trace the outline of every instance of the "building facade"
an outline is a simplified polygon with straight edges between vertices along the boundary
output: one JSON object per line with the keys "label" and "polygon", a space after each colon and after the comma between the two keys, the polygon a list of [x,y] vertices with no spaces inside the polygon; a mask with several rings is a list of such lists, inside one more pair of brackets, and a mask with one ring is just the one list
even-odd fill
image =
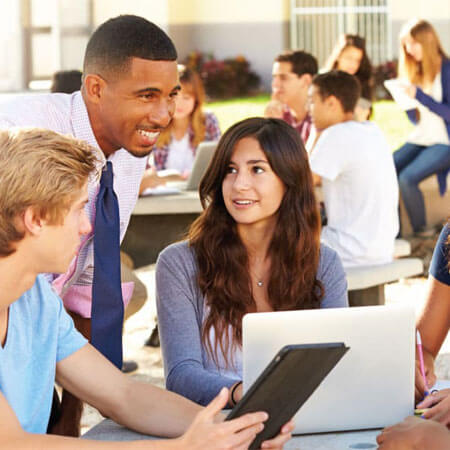
{"label": "building facade", "polygon": [[284,50],[291,48],[302,48],[315,54],[322,65],[340,32],[360,33],[367,37],[370,56],[377,63],[393,58],[398,54],[398,35],[401,25],[412,17],[419,17],[430,21],[437,29],[445,49],[450,52],[450,2],[439,0],[243,0],[126,0],[2,0],[2,13],[0,17],[0,49],[4,63],[0,67],[0,91],[22,91],[32,87],[46,87],[53,71],[64,69],[81,69],[86,42],[95,27],[109,18],[122,14],[135,14],[143,16],[161,26],[174,39],[181,61],[193,50],[214,54],[217,59],[242,55],[250,61],[253,70],[260,75],[264,88],[269,89],[273,57]]}

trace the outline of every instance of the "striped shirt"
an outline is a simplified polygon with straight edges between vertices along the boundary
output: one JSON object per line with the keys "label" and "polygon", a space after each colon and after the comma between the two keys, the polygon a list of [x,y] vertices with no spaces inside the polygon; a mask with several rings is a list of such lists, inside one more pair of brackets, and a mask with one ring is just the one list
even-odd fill
{"label": "striped shirt", "polygon": [[[57,93],[45,94],[17,95],[0,102],[0,128],[21,127],[38,127],[48,129],[86,141],[95,149],[101,166],[106,165],[106,159],[97,142],[92,129],[82,94],[78,91],[70,95]],[[88,235],[84,236],[77,256],[72,262],[67,272],[58,276],[54,275],[50,276],[54,288],[61,296],[67,308],[85,317],[90,317],[91,301],[91,289],[93,277],[93,231]],[[108,160],[112,162],[114,175],[114,190],[119,200],[120,228],[120,240],[123,240],[131,215],[137,200],[141,180],[148,158],[137,158],[122,148],[109,156]],[[99,187],[99,177],[91,177],[88,184],[88,192],[89,200],[86,206],[86,212],[93,227],[95,218],[95,202]]]}
{"label": "striped shirt", "polygon": [[296,116],[295,118],[290,109],[286,106],[283,111],[282,119],[298,131],[302,140],[305,145],[311,132],[312,124],[311,116],[308,113],[302,121],[297,121]]}

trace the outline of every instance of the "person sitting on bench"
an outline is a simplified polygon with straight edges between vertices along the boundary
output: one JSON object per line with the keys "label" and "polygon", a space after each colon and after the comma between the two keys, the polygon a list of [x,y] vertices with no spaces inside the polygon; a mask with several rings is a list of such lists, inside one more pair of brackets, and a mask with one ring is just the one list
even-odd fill
{"label": "person sitting on bench", "polygon": [[322,228],[321,237],[322,241],[338,253],[345,267],[363,266],[388,263],[393,259],[395,237],[398,232],[398,187],[393,158],[383,134],[376,124],[368,121],[358,122],[354,120],[354,109],[360,94],[359,82],[354,76],[342,71],[333,71],[315,76],[310,92],[310,109],[313,122],[318,130],[318,137],[310,153],[310,163],[314,178],[315,184],[322,184],[325,208],[328,220],[327,225]]}

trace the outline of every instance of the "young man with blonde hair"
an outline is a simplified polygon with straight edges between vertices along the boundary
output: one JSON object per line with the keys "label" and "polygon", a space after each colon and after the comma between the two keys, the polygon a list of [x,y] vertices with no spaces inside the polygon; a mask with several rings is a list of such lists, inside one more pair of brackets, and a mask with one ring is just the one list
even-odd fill
{"label": "young man with blonde hair", "polygon": [[[205,448],[246,448],[261,429],[267,417],[266,413],[253,413],[229,422],[217,423],[217,415],[227,402],[228,396],[226,389],[205,409],[178,395],[132,379],[123,374],[92,346],[75,328],[61,301],[41,273],[46,272],[62,273],[66,271],[82,240],[92,229],[85,210],[88,199],[88,180],[98,176],[99,163],[88,144],[47,130],[37,129],[12,129],[0,132],[0,437],[0,448],[17,449],[33,449],[158,448],[188,449]],[[142,433],[171,437],[185,435],[171,441],[149,441],[108,443],[45,435],[49,419],[55,378],[59,384],[119,423]],[[285,426],[285,433],[268,442],[268,448],[280,448],[289,437],[292,424]]]}

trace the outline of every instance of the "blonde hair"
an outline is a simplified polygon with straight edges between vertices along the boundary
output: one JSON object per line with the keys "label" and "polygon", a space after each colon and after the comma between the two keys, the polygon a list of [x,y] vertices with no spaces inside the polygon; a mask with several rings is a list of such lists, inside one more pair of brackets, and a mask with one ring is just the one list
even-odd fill
{"label": "blonde hair", "polygon": [[[202,81],[199,74],[187,68],[183,67],[180,70],[180,83],[183,88],[189,91],[194,98],[195,102],[193,110],[190,117],[190,123],[193,133],[190,143],[191,146],[195,148],[204,140],[206,132],[205,117],[202,108],[205,98],[205,93]],[[160,135],[157,142],[157,147],[162,147],[169,144],[171,139],[171,135],[173,124],[173,120],[171,123]]]}
{"label": "blonde hair", "polygon": [[[406,23],[402,28],[400,35],[400,43],[399,74],[407,79],[412,83],[422,87],[430,86],[441,69],[441,60],[447,57],[443,49],[438,36],[435,30],[430,23],[424,20],[415,19]],[[422,45],[422,61],[416,61],[412,56],[407,53],[403,40],[405,36],[409,36],[415,41]]]}
{"label": "blonde hair", "polygon": [[16,218],[29,207],[33,207],[39,216],[48,220],[50,224],[63,224],[64,214],[70,208],[71,204],[79,193],[80,188],[86,183],[90,175],[97,172],[96,168],[98,161],[92,148],[86,143],[48,130],[35,128],[14,128],[0,131],[0,256],[8,256],[15,251],[13,243],[22,240],[25,234],[24,230],[19,228]]}

